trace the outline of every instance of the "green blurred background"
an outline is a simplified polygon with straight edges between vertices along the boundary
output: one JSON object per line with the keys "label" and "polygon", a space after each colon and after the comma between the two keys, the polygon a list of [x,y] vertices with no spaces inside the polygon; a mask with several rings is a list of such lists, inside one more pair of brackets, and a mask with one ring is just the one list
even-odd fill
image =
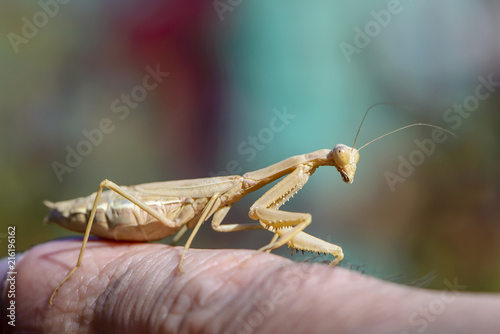
{"label": "green blurred background", "polygon": [[[414,108],[378,107],[369,114],[358,139],[357,148],[377,136],[410,123],[427,122],[455,131],[459,137],[437,145],[402,182],[389,186],[387,172],[397,174],[401,159],[419,158],[416,142],[431,138],[432,128],[411,128],[362,149],[354,184],[345,185],[335,168],[320,168],[298,195],[284,207],[288,210],[313,213],[313,222],[306,232],[342,246],[346,255],[343,265],[355,267],[380,278],[407,283],[434,272],[435,278],[426,284],[433,288],[445,288],[444,280],[456,280],[469,290],[500,291],[500,250],[499,95],[495,87],[479,89],[489,96],[473,106],[480,77],[500,82],[500,46],[498,38],[500,3],[493,1],[375,1],[162,1],[74,1],[63,3],[52,1],[0,1],[0,254],[5,255],[7,226],[16,225],[16,250],[23,251],[37,244],[72,234],[54,225],[41,224],[48,210],[41,204],[44,199],[55,201],[84,196],[96,191],[100,181],[107,178],[124,185],[214,175],[234,168],[242,173],[262,168],[285,158],[344,143],[351,146],[365,110],[375,102],[388,101],[409,105]],[[215,233],[205,224],[193,243],[195,248],[259,248],[273,237],[266,231]],[[71,171],[56,177],[54,162],[65,164],[68,146],[74,149],[86,138],[81,132],[96,129],[103,118],[109,118],[115,128]],[[149,66],[170,74],[122,119],[112,110],[112,102],[141,84]],[[263,191],[234,204],[226,222],[251,222],[247,215],[249,207]],[[276,131],[269,131],[274,116],[285,111],[292,116]],[[472,112],[455,113],[452,106],[472,102]],[[293,256],[295,260],[325,261],[331,258],[307,255]],[[286,246],[274,253],[290,256]]]}

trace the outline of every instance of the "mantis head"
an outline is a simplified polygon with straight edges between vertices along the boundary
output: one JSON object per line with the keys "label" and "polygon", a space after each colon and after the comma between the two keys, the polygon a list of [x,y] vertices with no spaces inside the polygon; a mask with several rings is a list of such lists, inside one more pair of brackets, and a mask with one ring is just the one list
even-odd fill
{"label": "mantis head", "polygon": [[356,169],[356,165],[359,160],[359,153],[357,149],[348,146],[343,144],[337,144],[331,152],[332,156],[335,163],[335,166],[340,173],[344,182],[348,183],[352,183]]}

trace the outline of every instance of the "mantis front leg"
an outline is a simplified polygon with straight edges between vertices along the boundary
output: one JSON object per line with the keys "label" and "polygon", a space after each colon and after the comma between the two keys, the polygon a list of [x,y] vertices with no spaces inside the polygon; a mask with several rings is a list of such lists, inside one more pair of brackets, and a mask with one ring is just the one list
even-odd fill
{"label": "mantis front leg", "polygon": [[308,213],[299,213],[283,211],[278,210],[280,207],[305,185],[315,168],[307,164],[301,164],[291,173],[267,192],[258,200],[254,204],[250,209],[249,216],[253,219],[258,219],[263,227],[279,235],[279,240],[275,238],[268,244],[257,251],[267,251],[276,249],[286,244],[299,250],[306,250],[314,252],[323,252],[331,254],[337,257],[329,265],[335,265],[339,263],[343,257],[342,249],[338,246],[314,237],[302,232],[311,222],[311,215]]}

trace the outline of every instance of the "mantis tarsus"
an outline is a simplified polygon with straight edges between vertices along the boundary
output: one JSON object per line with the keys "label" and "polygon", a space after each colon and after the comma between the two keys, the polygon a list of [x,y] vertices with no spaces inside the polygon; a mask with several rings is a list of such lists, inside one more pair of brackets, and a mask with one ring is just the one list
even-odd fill
{"label": "mantis tarsus", "polygon": [[[186,243],[177,268],[182,274],[182,265],[185,255],[202,223],[212,216],[212,228],[217,231],[226,232],[260,229],[265,229],[274,233],[272,241],[257,251],[270,251],[287,244],[293,249],[327,253],[336,256],[330,265],[337,265],[344,257],[342,248],[310,235],[302,231],[311,223],[311,215],[307,213],[280,211],[279,208],[304,186],[316,169],[321,166],[334,166],[339,171],[344,182],[352,184],[359,156],[359,151],[369,143],[358,149],[341,144],[336,145],[332,150],[324,149],[306,154],[294,156],[265,168],[242,175],[227,176],[153,183],[124,187],[107,180],[101,182],[97,192],[87,197],[54,203],[46,201],[45,204],[52,209],[46,219],[70,230],[85,233],[77,264],[58,285],[48,301],[51,305],[58,290],[73,274],[82,263],[83,254],[90,234],[109,239],[133,241],[150,241],[159,240],[175,234],[174,241],[178,240],[189,228],[194,228]],[[250,218],[258,220],[260,224],[221,224],[224,218],[233,204],[246,195],[284,176],[286,176],[269,190],[252,205],[249,211]],[[409,125],[376,138],[375,140],[410,126],[423,125],[435,127],[447,132],[448,130],[429,124],[417,123]],[[388,103],[378,103],[367,109],[360,128],[369,110],[375,106]],[[111,190],[103,192],[104,187]]]}

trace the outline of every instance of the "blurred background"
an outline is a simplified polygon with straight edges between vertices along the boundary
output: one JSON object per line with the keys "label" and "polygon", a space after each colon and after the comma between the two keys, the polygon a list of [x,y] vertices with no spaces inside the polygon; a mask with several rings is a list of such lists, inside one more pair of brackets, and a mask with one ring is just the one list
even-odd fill
{"label": "blurred background", "polygon": [[[7,254],[7,226],[16,226],[16,250],[21,251],[55,238],[73,234],[57,226],[41,224],[47,212],[42,200],[58,201],[90,195],[106,177],[122,185],[250,172],[286,158],[343,143],[351,146],[365,110],[374,103],[388,101],[413,107],[381,106],[371,110],[359,135],[356,148],[382,134],[411,123],[426,122],[454,131],[460,138],[434,139],[431,127],[411,128],[385,138],[363,149],[353,185],[344,184],[335,168],[320,168],[300,193],[284,206],[285,210],[311,212],[314,220],[306,232],[343,247],[346,257],[342,264],[380,278],[407,284],[427,276],[426,287],[442,289],[455,279],[472,291],[500,291],[500,117],[498,112],[500,80],[499,2],[492,1],[343,1],[200,1],[34,1],[0,2],[0,255]],[[266,230],[218,234],[205,224],[193,243],[194,248],[259,248],[273,237]],[[234,205],[225,222],[252,222],[247,216],[250,205],[264,192],[260,191]],[[308,254],[292,256],[292,260],[328,261],[332,258]],[[287,247],[274,252],[290,257]]]}

